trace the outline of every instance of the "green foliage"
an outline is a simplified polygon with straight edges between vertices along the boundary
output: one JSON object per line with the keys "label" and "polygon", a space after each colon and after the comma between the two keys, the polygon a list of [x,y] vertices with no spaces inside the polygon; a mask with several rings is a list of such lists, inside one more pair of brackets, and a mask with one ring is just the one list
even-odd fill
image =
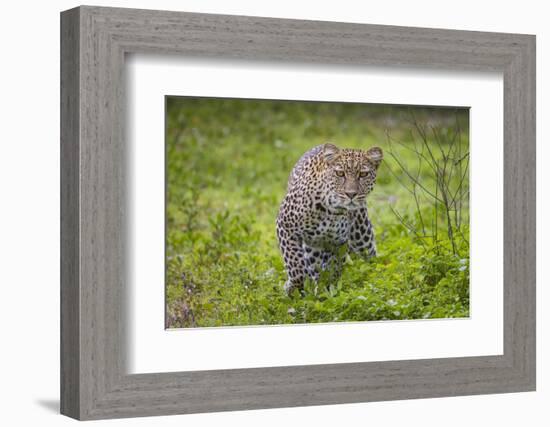
{"label": "green foliage", "polygon": [[[409,146],[414,142],[412,110],[416,121],[434,122],[438,132],[451,134],[459,122],[462,130],[460,143],[464,154],[468,151],[467,111],[348,104],[185,98],[169,98],[167,105],[167,220],[166,264],[167,327],[199,327],[317,322],[464,317],[469,315],[468,182],[461,181],[462,202],[451,207],[453,215],[460,215],[460,237],[451,242],[447,233],[442,231],[434,240],[432,234],[417,232],[422,229],[421,219],[434,218],[433,201],[426,197],[412,198],[408,178],[391,156],[387,156],[379,172],[377,185],[367,201],[377,237],[378,257],[365,261],[355,256],[347,257],[341,281],[335,283],[323,275],[318,284],[307,282],[305,295],[286,296],[283,290],[285,274],[275,235],[275,218],[286,189],[288,174],[299,157],[310,148],[330,140],[342,147],[368,148],[377,145],[393,153],[428,188],[434,185],[431,166],[420,161]],[[444,228],[446,212],[440,208],[434,222]],[[387,132],[402,143],[391,145]],[[450,176],[450,185],[460,178]],[[427,144],[437,143],[428,135]],[[443,137],[439,144],[449,144]]]}

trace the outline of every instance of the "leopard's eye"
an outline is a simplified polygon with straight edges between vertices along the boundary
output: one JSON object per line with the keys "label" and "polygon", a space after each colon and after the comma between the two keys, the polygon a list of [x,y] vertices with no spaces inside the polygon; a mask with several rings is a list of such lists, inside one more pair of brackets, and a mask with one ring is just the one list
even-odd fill
{"label": "leopard's eye", "polygon": [[340,177],[344,177],[345,173],[344,175],[344,171],[340,170],[336,170],[336,172],[335,170],[336,176]]}
{"label": "leopard's eye", "polygon": [[359,175],[359,177],[363,178],[366,177],[367,177],[368,173],[369,172],[363,171],[361,171]]}

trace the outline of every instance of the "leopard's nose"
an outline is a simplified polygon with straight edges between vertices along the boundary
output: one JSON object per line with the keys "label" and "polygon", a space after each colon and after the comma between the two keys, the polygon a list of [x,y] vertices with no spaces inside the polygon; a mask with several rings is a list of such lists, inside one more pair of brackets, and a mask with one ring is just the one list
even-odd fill
{"label": "leopard's nose", "polygon": [[345,194],[351,199],[353,199],[357,194],[357,192],[353,191],[346,191]]}

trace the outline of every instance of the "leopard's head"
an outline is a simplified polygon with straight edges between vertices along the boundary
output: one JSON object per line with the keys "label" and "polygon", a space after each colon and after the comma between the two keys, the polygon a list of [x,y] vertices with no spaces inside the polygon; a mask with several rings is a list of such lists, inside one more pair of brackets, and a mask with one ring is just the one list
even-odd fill
{"label": "leopard's head", "polygon": [[383,151],[378,147],[372,147],[366,151],[357,149],[341,149],[334,145],[328,143],[323,146],[322,159],[325,165],[325,172],[324,181],[326,190],[324,200],[327,207],[339,210],[355,210],[365,206],[366,197],[374,187],[378,168],[383,158]]}

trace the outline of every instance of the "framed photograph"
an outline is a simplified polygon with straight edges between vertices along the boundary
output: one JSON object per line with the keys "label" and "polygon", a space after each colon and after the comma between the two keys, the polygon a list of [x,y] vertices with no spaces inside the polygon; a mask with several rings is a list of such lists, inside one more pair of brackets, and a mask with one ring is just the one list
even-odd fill
{"label": "framed photograph", "polygon": [[81,420],[329,404],[535,390],[535,36],[83,6],[61,13],[61,412]]}
{"label": "framed photograph", "polygon": [[464,108],[403,106],[349,103],[216,98],[166,97],[166,328],[214,327],[469,317],[470,299],[469,109]]}

